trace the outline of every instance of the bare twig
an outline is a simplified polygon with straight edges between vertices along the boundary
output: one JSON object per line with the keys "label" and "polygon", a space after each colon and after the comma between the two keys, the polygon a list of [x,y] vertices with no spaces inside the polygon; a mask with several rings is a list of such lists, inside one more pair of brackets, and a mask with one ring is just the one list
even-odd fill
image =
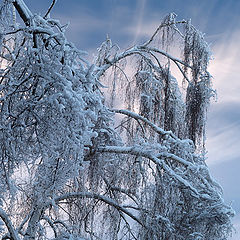
{"label": "bare twig", "polygon": [[53,0],[51,5],[46,13],[44,17],[44,19],[46,19],[54,6],[57,1],[58,0]]}

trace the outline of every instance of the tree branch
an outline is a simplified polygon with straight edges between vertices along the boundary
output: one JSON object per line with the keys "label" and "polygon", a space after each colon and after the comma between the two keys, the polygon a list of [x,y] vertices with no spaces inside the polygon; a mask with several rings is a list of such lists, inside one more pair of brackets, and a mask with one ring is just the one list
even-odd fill
{"label": "tree branch", "polygon": [[20,240],[20,239],[17,234],[17,233],[14,228],[11,222],[11,221],[3,209],[0,208],[0,218],[2,219],[6,226],[9,232],[10,236],[12,240]]}
{"label": "tree branch", "polygon": [[[55,198],[54,201],[54,202],[59,203],[60,201],[75,198],[83,198],[83,197],[96,199],[106,203],[107,204],[115,208],[119,211],[124,213],[137,222],[141,225],[141,226],[146,227],[139,219],[138,217],[137,217],[127,210],[125,208],[115,201],[105,196],[100,195],[95,193],[85,192],[78,192],[74,193],[69,193]],[[48,205],[51,205],[52,203],[53,202],[49,202]]]}
{"label": "tree branch", "polygon": [[[183,21],[179,21],[170,23],[163,23],[159,25],[157,29],[156,29],[154,33],[149,40],[144,43],[143,46],[146,46],[150,44],[153,40],[157,34],[162,28],[172,26],[172,25],[175,26],[177,24],[184,24],[188,23],[184,20],[181,20]],[[174,30],[177,31],[180,35],[181,36],[183,37],[180,31],[177,29],[173,27]]]}
{"label": "tree branch", "polygon": [[[198,198],[199,197],[200,197],[204,199],[209,199],[208,196],[199,193],[197,189],[190,184],[189,181],[185,180],[182,176],[179,175],[171,168],[163,161],[165,160],[160,159],[151,152],[147,150],[143,150],[141,146],[126,147],[112,146],[107,146],[105,147],[101,147],[96,150],[96,151],[104,153],[104,152],[108,153],[127,154],[133,155],[136,156],[140,156],[146,158],[150,160],[157,165],[159,165],[163,170],[180,183],[186,188],[190,189],[193,194],[194,192],[194,196]],[[197,169],[197,167],[192,164],[193,163],[187,161],[172,154],[165,153],[163,157],[171,159],[171,160],[180,161],[179,163],[183,164],[193,169]]]}
{"label": "tree branch", "polygon": [[67,231],[69,234],[71,232],[69,228],[64,222],[60,220],[57,220],[52,223],[54,224],[59,224],[63,226]]}
{"label": "tree branch", "polygon": [[[122,59],[123,59],[129,56],[137,54],[142,55],[143,51],[144,52],[151,54],[152,54],[152,52],[160,54],[166,57],[172,61],[176,64],[179,69],[180,67],[179,63],[180,64],[188,68],[192,68],[190,65],[179,59],[174,57],[166,52],[157,48],[151,47],[149,47],[145,45],[139,45],[131,48],[115,56],[111,61],[109,59],[105,59],[108,61],[106,61],[107,63],[99,68],[97,74],[96,73],[96,78],[99,79],[106,71],[108,69],[112,66],[114,65]],[[180,70],[186,80],[189,81],[181,68]]]}
{"label": "tree branch", "polygon": [[163,55],[171,60],[176,63],[176,62],[181,64],[181,65],[185,66],[189,68],[193,68],[191,66],[179,59],[174,57],[166,52],[167,51],[164,51],[154,47],[147,47],[143,45],[142,45],[135,47],[141,51],[150,52],[160,53],[159,54]]}
{"label": "tree branch", "polygon": [[131,117],[136,120],[140,120],[147,124],[148,125],[157,133],[163,136],[164,136],[168,135],[174,139],[178,139],[173,133],[172,131],[166,131],[154,124],[146,118],[143,117],[136,113],[132,112],[128,110],[118,109],[113,109],[109,111],[125,115],[129,117]]}
{"label": "tree branch", "polygon": [[44,17],[45,20],[49,14],[57,1],[58,0],[53,0],[52,3]]}
{"label": "tree branch", "polygon": [[47,216],[43,216],[41,219],[45,220],[49,225],[52,229],[54,233],[55,238],[57,238],[57,231],[55,225],[54,227],[54,222],[52,222],[52,220]]}
{"label": "tree branch", "polygon": [[30,20],[33,16],[33,15],[29,9],[26,5],[23,0],[14,0],[13,3],[14,6],[22,19],[26,25],[27,26],[31,25],[30,24]]}

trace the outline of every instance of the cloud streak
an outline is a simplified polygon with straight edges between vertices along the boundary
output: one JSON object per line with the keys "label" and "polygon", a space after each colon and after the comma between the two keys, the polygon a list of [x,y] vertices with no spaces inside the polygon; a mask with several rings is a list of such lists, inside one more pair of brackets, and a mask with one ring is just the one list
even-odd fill
{"label": "cloud streak", "polygon": [[239,74],[240,58],[239,59],[240,53],[239,43],[240,41],[240,31],[235,31],[237,32],[232,33],[232,36],[227,36],[223,40],[218,42],[214,47],[213,45],[214,60],[210,65],[210,71],[214,78],[214,85],[218,90],[219,99],[219,103],[230,102],[236,102],[240,103],[240,96],[239,92],[240,86]]}

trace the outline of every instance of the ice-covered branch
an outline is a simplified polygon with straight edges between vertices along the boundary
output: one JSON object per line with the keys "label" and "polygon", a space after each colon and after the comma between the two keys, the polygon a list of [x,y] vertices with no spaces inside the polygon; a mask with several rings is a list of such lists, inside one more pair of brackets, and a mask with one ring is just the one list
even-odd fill
{"label": "ice-covered branch", "polygon": [[28,215],[24,218],[17,230],[21,235],[24,235],[24,232],[22,230],[24,226],[27,222],[33,213],[33,208]]}
{"label": "ice-covered branch", "polygon": [[156,36],[160,31],[163,28],[167,27],[171,27],[183,37],[183,34],[178,30],[180,29],[177,29],[176,25],[181,24],[185,24],[188,22],[184,20],[180,21],[176,21],[175,16],[176,18],[176,14],[174,13],[170,13],[169,15],[172,19],[170,21],[161,23],[155,31],[149,40],[146,41],[143,45],[143,46],[147,46],[153,41]]}
{"label": "ice-covered branch", "polygon": [[133,191],[129,190],[130,189],[125,189],[118,187],[115,186],[108,182],[108,181],[104,176],[103,179],[109,189],[113,191],[120,192],[126,195],[131,199],[137,204],[138,204],[138,200],[137,200],[135,195],[134,197]]}
{"label": "ice-covered branch", "polygon": [[152,47],[147,47],[143,45],[141,45],[136,47],[136,50],[147,52],[153,52],[158,53],[166,57],[174,62],[180,63],[181,64],[186,67],[190,68],[192,67],[183,61],[171,55],[165,51],[162,50],[158,48]]}
{"label": "ice-covered branch", "polygon": [[0,217],[5,224],[9,232],[10,236],[12,240],[20,240],[20,238],[19,238],[17,233],[13,226],[11,221],[3,209],[0,208]]}
{"label": "ice-covered branch", "polygon": [[53,222],[53,224],[57,224],[61,225],[65,228],[68,233],[70,233],[71,232],[69,228],[64,222],[60,220],[57,220]]}
{"label": "ice-covered branch", "polygon": [[54,233],[55,238],[57,238],[57,231],[55,225],[54,227],[54,222],[48,217],[47,216],[43,216],[42,219],[46,221],[52,229]]}
{"label": "ice-covered branch", "polygon": [[177,138],[172,132],[173,131],[166,131],[156,125],[150,121],[146,118],[143,117],[136,113],[132,112],[128,110],[120,109],[112,109],[111,111],[115,112],[116,113],[122,114],[132,118],[136,120],[140,120],[147,124],[148,125],[157,133],[163,136],[164,136],[168,135],[174,139],[178,139]]}
{"label": "ice-covered branch", "polygon": [[[193,187],[190,183],[181,176],[179,175],[171,168],[164,162],[165,161],[156,157],[152,152],[148,150],[144,150],[141,146],[126,147],[112,146],[107,146],[105,147],[101,147],[96,150],[99,152],[108,153],[127,154],[132,155],[140,157],[144,157],[150,160],[154,163],[158,165],[164,170],[171,176],[178,181],[187,188],[189,188],[195,195],[200,197],[205,198],[205,196],[200,194],[197,189]],[[163,157],[173,160],[177,161],[182,164],[184,164],[187,166],[195,168],[193,164],[178,157],[174,157],[176,156],[172,154],[165,154],[165,156]]]}
{"label": "ice-covered branch", "polygon": [[57,1],[58,0],[53,0],[51,5],[45,15],[44,18],[47,18],[51,11]]}
{"label": "ice-covered branch", "polygon": [[13,4],[18,12],[20,16],[26,25],[29,26],[30,24],[30,20],[33,16],[33,15],[29,9],[26,5],[23,0],[14,0],[13,3]]}
{"label": "ice-covered branch", "polygon": [[105,64],[98,69],[96,76],[97,79],[99,79],[106,71],[108,69],[112,66],[120,61],[125,58],[132,55],[141,55],[145,52],[151,54],[152,52],[160,54],[166,57],[175,63],[180,70],[181,72],[188,81],[189,81],[187,77],[184,73],[179,64],[180,64],[186,67],[187,68],[192,68],[190,65],[179,59],[172,56],[168,53],[167,52],[157,48],[151,47],[149,47],[145,45],[137,45],[115,56],[112,60],[106,59],[105,60],[106,64]]}
{"label": "ice-covered branch", "polygon": [[[220,200],[218,193],[216,196],[216,188],[220,189],[220,187],[211,176],[208,169],[205,165],[201,165],[195,164],[184,159],[174,154],[166,152],[154,153],[154,152],[144,148],[143,146],[133,146],[129,147],[115,146],[106,146],[104,147],[99,147],[96,151],[98,152],[107,153],[126,154],[146,158],[150,160],[154,163],[159,166],[170,176],[176,180],[181,184],[187,188],[190,189],[194,196],[195,197],[207,200]],[[190,181],[185,179],[182,175],[177,173],[174,168],[173,168],[167,164],[166,160],[170,160],[182,165],[188,170],[189,170],[199,178],[199,183],[197,184],[200,188],[200,191],[190,183]],[[215,196],[210,196],[211,192],[215,194]],[[205,189],[204,194],[201,190]]]}

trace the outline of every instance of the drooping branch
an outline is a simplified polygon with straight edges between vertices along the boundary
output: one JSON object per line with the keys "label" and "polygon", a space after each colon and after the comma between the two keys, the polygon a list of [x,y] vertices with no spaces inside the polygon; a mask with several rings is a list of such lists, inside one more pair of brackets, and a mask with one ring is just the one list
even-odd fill
{"label": "drooping branch", "polygon": [[183,37],[182,33],[176,28],[176,25],[179,24],[185,24],[188,22],[184,20],[180,21],[176,21],[175,17],[177,16],[173,13],[172,13],[168,15],[170,16],[168,17],[172,18],[171,21],[161,23],[155,31],[149,40],[146,41],[143,45],[143,46],[147,46],[153,41],[156,36],[160,31],[162,28],[167,27],[171,27],[169,26],[173,27],[173,29],[179,33],[181,37]]}
{"label": "drooping branch", "polygon": [[[188,64],[179,59],[174,57],[165,51],[162,50],[157,48],[145,46],[146,45],[137,45],[139,46],[135,46],[115,56],[112,60],[106,59],[105,60],[106,64],[105,64],[99,68],[97,73],[96,75],[96,79],[98,79],[112,66],[113,66],[121,60],[128,57],[128,56],[137,55],[141,55],[145,52],[150,54],[151,56],[151,53],[157,53],[163,56],[164,56],[172,61],[176,64],[178,68],[181,68],[179,64],[183,65],[184,67],[189,68],[191,69],[192,67]],[[187,81],[189,81],[185,74],[184,75],[183,70],[181,70],[181,74],[182,72]]]}
{"label": "drooping branch", "polygon": [[65,222],[64,224],[64,222],[60,220],[57,220],[53,222],[53,224],[57,224],[61,225],[65,228],[68,233],[70,233],[71,232],[69,228],[66,224]]}
{"label": "drooping branch", "polygon": [[167,136],[168,135],[174,139],[178,139],[177,138],[173,133],[172,131],[166,131],[156,125],[150,121],[146,118],[143,117],[136,113],[132,112],[128,110],[120,109],[113,109],[110,111],[128,116],[136,120],[140,120],[147,124],[148,125],[157,133],[163,136]]}
{"label": "drooping branch", "polygon": [[[144,149],[143,146],[132,146],[128,147],[116,146],[107,146],[103,147],[99,147],[95,152],[106,153],[126,154],[146,158],[150,160],[155,164],[159,166],[171,176],[185,187],[190,189],[194,193],[196,197],[200,197],[200,198],[209,200],[209,196],[205,194],[202,194],[194,187],[180,175],[176,173],[174,169],[173,169],[166,163],[164,159],[172,160],[176,163],[180,164],[189,170],[198,175],[199,178],[209,191],[215,192],[214,187],[222,190],[218,183],[212,178],[206,165],[197,165],[178,156],[174,154],[167,152],[163,152],[155,153],[152,151],[147,150],[149,149]],[[203,186],[201,184],[201,189]]]}
{"label": "drooping branch", "polygon": [[[146,227],[137,216],[133,215],[133,214],[118,203],[115,201],[105,196],[103,196],[99,194],[88,192],[78,192],[74,193],[71,193],[65,194],[61,196],[55,198],[54,201],[56,203],[60,203],[58,202],[62,201],[75,198],[91,198],[99,200],[115,208],[119,211],[122,212],[127,215],[134,220],[140,224],[141,226]],[[46,205],[50,206],[52,202],[50,202]]]}
{"label": "drooping branch", "polygon": [[[147,150],[145,150],[141,147],[139,146],[127,147],[111,146],[107,146],[105,147],[101,147],[97,149],[97,152],[108,153],[126,154],[131,155],[144,157],[150,160],[157,165],[158,165],[171,176],[178,181],[187,188],[188,188],[198,197],[204,198],[205,200],[206,196],[200,194],[198,190],[194,187],[187,181],[181,176],[179,175],[171,168],[163,161],[165,160],[160,159],[151,152]],[[186,166],[195,168],[195,166],[191,163],[183,159],[176,157],[172,154],[167,154],[163,157],[173,160],[178,161],[183,164],[186,164]]]}
{"label": "drooping branch", "polygon": [[179,59],[175,57],[174,57],[165,51],[162,50],[154,47],[147,47],[143,45],[141,45],[136,48],[140,50],[140,51],[149,52],[153,52],[158,53],[166,57],[174,62],[176,62],[182,64],[182,65],[187,67],[188,68],[193,68],[190,65]]}
{"label": "drooping branch", "polygon": [[32,209],[29,214],[25,217],[19,226],[17,230],[19,233],[20,234],[24,236],[24,232],[22,230],[24,226],[27,222],[33,213],[33,209]]}

